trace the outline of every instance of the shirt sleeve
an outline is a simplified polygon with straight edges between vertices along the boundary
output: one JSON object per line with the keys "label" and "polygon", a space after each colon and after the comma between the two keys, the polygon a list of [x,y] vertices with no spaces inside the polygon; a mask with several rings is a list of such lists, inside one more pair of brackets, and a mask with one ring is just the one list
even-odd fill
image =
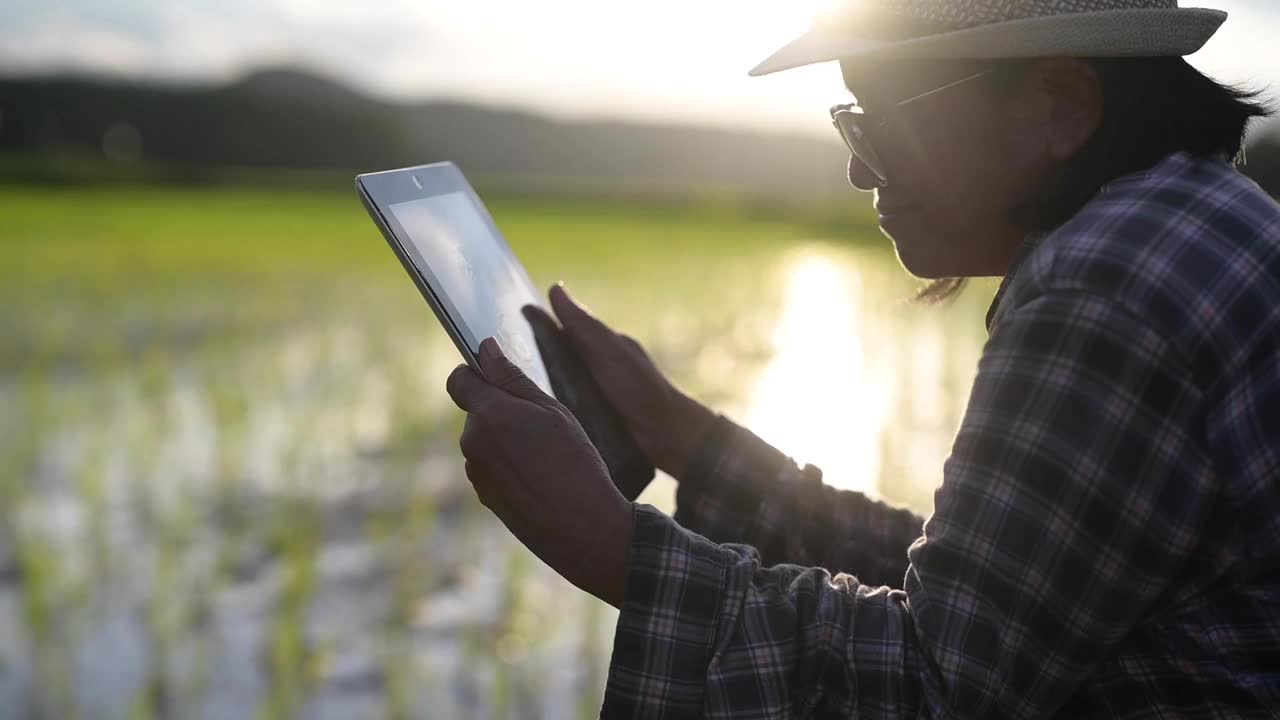
{"label": "shirt sleeve", "polygon": [[984,349],[970,401],[935,496],[935,512],[910,550],[904,589],[873,588],[848,575],[792,565],[767,567],[749,546],[713,543],[648,507],[638,505],[626,594],[618,622],[603,712],[607,718],[755,717],[962,718],[1045,718],[1060,710],[1085,678],[1158,602],[1192,554],[1214,490],[1193,442],[1203,404],[1185,361],[1171,344],[1133,313],[1100,296],[1061,290],[1036,297],[1002,317]]}
{"label": "shirt sleeve", "polygon": [[821,470],[812,465],[801,466],[753,433],[721,415],[707,434],[706,441],[678,482],[675,522],[716,542],[737,543],[754,546],[765,565],[784,563],[820,566],[830,570],[857,575],[862,582],[874,585],[901,585],[907,566],[907,548],[921,534],[924,519],[914,513],[871,499],[861,493],[825,486]]}

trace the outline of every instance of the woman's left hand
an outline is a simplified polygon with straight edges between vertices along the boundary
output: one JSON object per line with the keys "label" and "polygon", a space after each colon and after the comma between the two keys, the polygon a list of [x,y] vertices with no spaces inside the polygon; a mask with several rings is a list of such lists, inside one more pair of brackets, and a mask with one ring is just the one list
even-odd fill
{"label": "woman's left hand", "polygon": [[480,344],[479,362],[487,380],[464,364],[452,371],[445,386],[455,403],[469,415],[459,444],[466,461],[466,472],[481,502],[495,514],[526,547],[576,586],[619,608],[623,600],[632,533],[632,505],[616,490],[603,461],[574,416],[563,405],[543,391],[503,354],[496,341],[490,337]]}

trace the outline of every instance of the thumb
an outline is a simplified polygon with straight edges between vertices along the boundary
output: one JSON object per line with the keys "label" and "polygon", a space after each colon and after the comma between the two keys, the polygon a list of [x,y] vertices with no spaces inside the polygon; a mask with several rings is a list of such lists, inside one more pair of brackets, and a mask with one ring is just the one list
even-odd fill
{"label": "thumb", "polygon": [[515,397],[540,405],[545,405],[550,398],[517,366],[506,357],[495,338],[490,337],[480,342],[479,363],[489,383]]}
{"label": "thumb", "polygon": [[549,297],[553,308],[571,342],[579,352],[587,355],[594,354],[603,339],[613,334],[611,329],[571,298],[561,283],[550,288]]}
{"label": "thumb", "polygon": [[477,412],[493,402],[496,396],[502,396],[501,392],[488,383],[468,365],[463,364],[456,367],[446,380],[446,390],[453,401],[463,411],[469,413]]}

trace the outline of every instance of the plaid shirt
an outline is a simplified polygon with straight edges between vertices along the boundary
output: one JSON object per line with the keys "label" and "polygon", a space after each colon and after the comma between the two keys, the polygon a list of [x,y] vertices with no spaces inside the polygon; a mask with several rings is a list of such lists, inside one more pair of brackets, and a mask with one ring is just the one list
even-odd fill
{"label": "plaid shirt", "polygon": [[679,486],[676,520],[638,504],[625,601],[619,617],[602,716],[610,718],[775,718],[799,716],[878,718],[1278,717],[1280,701],[1280,207],[1225,162],[1176,154],[1148,170],[1111,183],[1068,223],[1023,249],[996,297],[974,386],[928,520],[825,485],[816,467],[802,467],[724,418]]}

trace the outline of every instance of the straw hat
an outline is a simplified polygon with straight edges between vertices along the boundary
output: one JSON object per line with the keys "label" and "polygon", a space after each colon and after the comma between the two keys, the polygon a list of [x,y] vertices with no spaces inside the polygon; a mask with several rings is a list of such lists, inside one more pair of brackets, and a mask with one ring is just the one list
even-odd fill
{"label": "straw hat", "polygon": [[1180,56],[1196,52],[1228,17],[1225,11],[1178,7],[1177,0],[860,0],[845,4],[816,18],[808,32],[784,46],[749,72],[753,77],[824,61],[866,59],[987,59],[1068,56],[1075,57]]}

